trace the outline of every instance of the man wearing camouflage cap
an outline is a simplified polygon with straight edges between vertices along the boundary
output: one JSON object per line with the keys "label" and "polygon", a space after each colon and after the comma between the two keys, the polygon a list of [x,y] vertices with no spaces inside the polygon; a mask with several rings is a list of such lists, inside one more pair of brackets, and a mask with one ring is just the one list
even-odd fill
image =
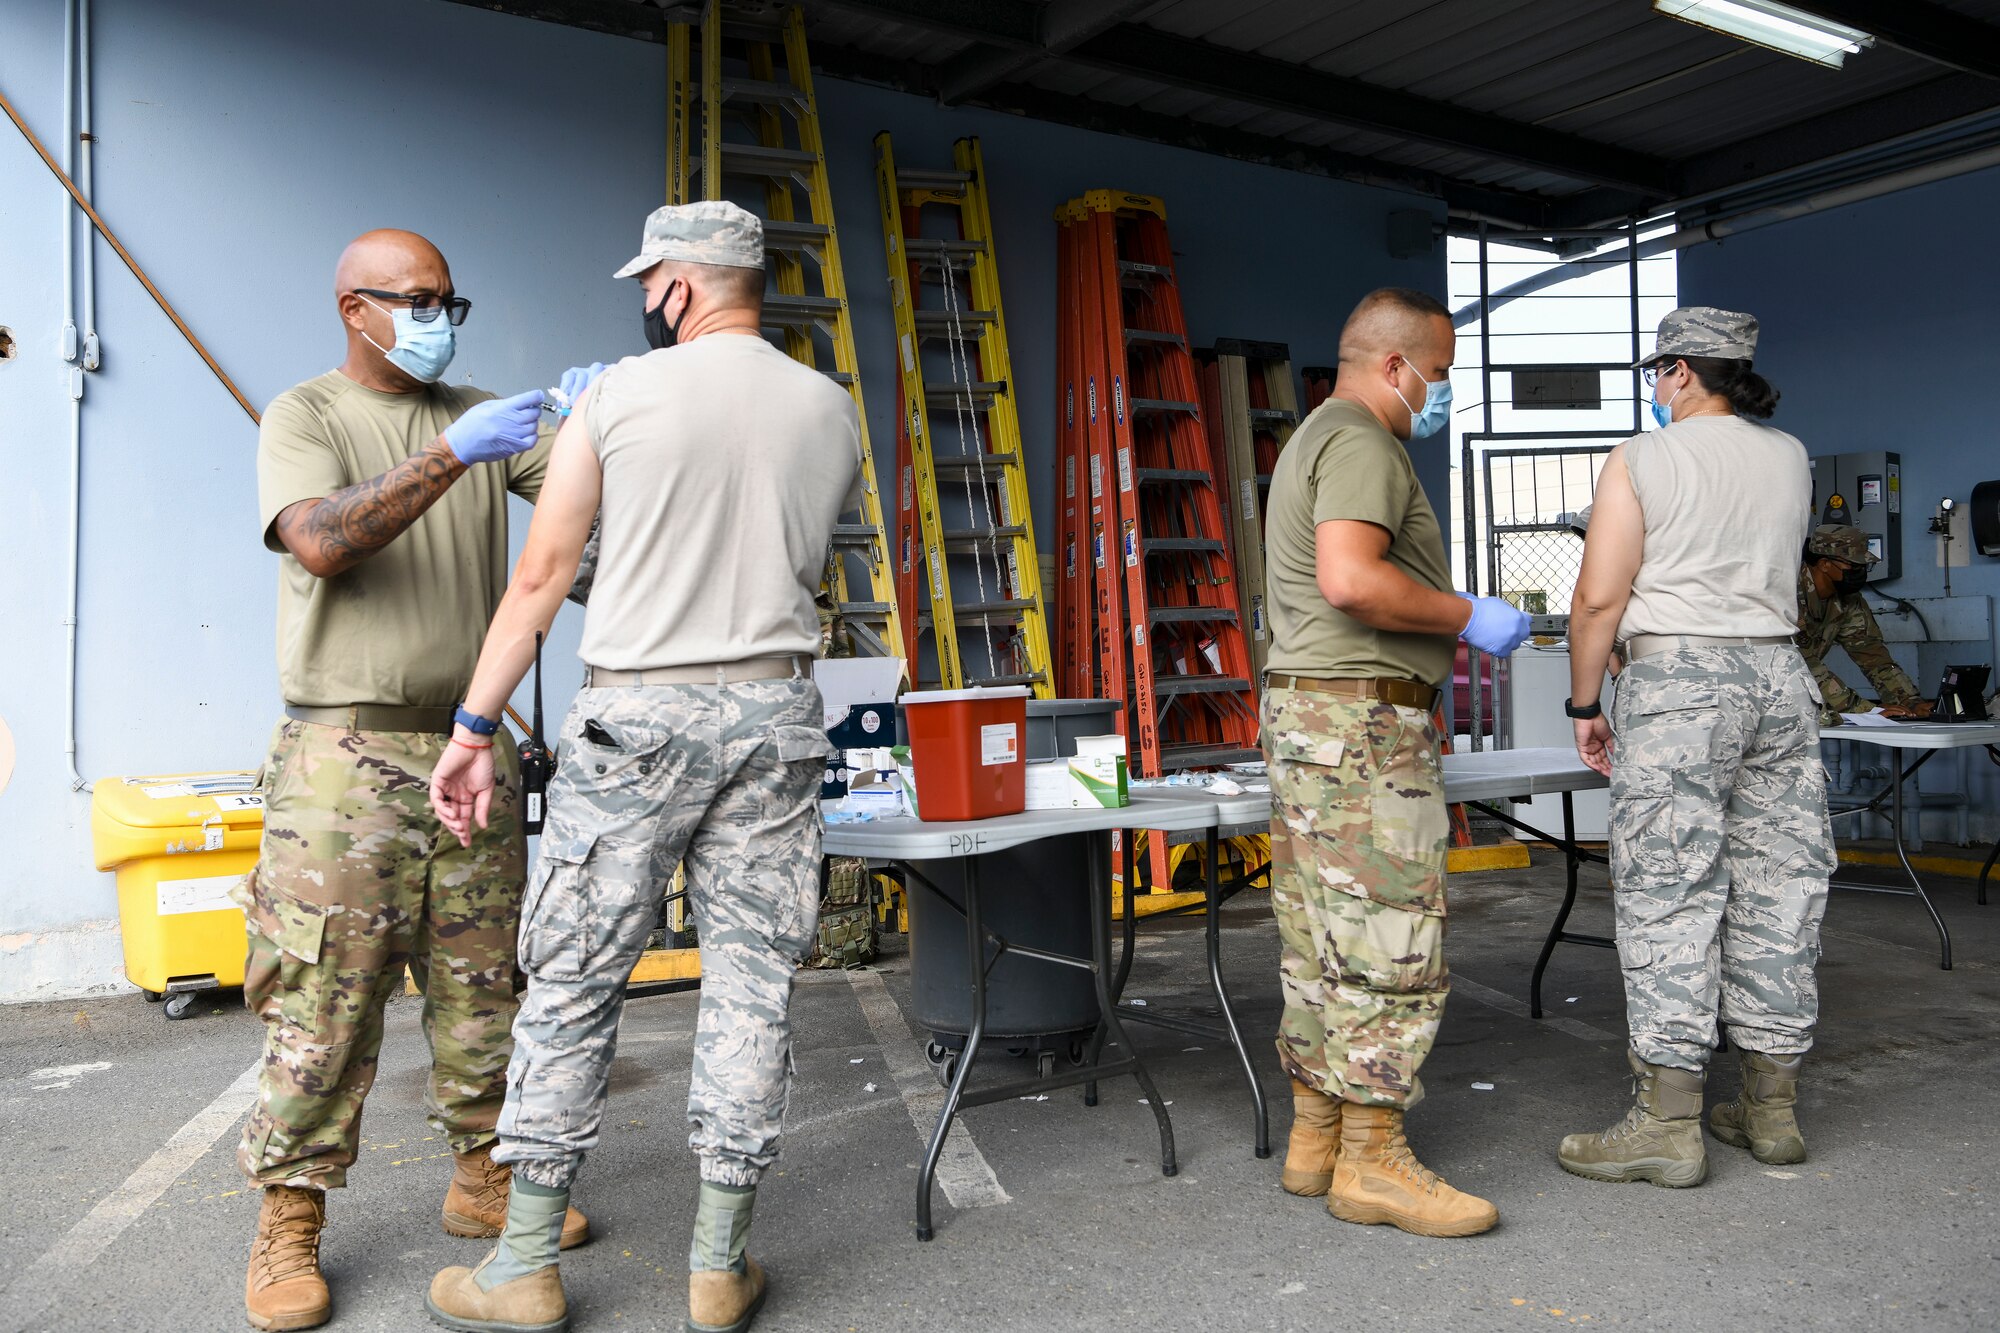
{"label": "man wearing camouflage cap", "polygon": [[[540,850],[523,913],[520,954],[527,980],[495,1155],[516,1173],[499,1248],[476,1268],[447,1268],[433,1281],[427,1305],[438,1322],[459,1330],[562,1330],[569,1316],[557,1268],[556,1225],[585,1154],[597,1143],[626,981],[658,915],[661,865],[683,864],[701,944],[703,979],[688,1110],[702,1178],[690,1260],[688,1329],[747,1329],[764,1299],[764,1272],[744,1253],[756,1183],[774,1159],[789,1088],[789,1004],[795,967],[814,941],[819,889],[818,791],[827,749],[821,698],[808,670],[820,640],[814,601],[837,516],[860,499],[859,421],[851,397],[832,381],[778,351],[761,336],[765,247],[757,218],[718,200],[657,210],[647,220],[641,254],[617,273],[640,280],[649,352],[607,369],[559,432],[527,547],[486,639],[465,708],[491,718],[519,681],[571,583],[597,515],[599,556],[580,645],[589,675],[564,724]],[[463,727],[431,784],[440,819],[463,840],[484,820],[495,783],[491,754]]]}
{"label": "man wearing camouflage cap", "polygon": [[1852,524],[1826,524],[1813,529],[1798,580],[1798,645],[1818,684],[1825,704],[1821,725],[1839,725],[1840,714],[1868,712],[1871,703],[1841,680],[1826,663],[1826,656],[1837,643],[1877,689],[1885,716],[1922,718],[1930,715],[1931,706],[1891,657],[1872,614],[1861,595],[1868,568],[1880,559],[1868,550],[1866,535]]}

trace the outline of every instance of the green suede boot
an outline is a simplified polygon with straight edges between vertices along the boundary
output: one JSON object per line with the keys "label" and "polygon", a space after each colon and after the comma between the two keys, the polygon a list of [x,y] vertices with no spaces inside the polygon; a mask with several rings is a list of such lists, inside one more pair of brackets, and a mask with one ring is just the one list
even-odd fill
{"label": "green suede boot", "polygon": [[1805,1162],[1807,1152],[1795,1116],[1797,1078],[1803,1062],[1803,1055],[1778,1056],[1740,1049],[1739,1058],[1743,1089],[1736,1100],[1715,1106],[1709,1114],[1710,1131],[1719,1141],[1749,1150],[1759,1162],[1775,1165]]}
{"label": "green suede boot", "polygon": [[1643,1180],[1670,1188],[1696,1187],[1706,1179],[1708,1167],[1701,1131],[1703,1073],[1647,1064],[1628,1050],[1628,1060],[1635,1076],[1635,1104],[1622,1121],[1601,1133],[1568,1135],[1557,1153],[1562,1167],[1573,1174],[1599,1181],[1619,1183]]}

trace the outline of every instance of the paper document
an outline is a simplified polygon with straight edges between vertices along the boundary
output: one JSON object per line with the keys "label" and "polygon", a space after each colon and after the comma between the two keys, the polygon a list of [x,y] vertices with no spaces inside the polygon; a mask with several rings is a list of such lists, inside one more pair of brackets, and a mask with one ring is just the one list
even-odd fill
{"label": "paper document", "polygon": [[1842,713],[1843,724],[1864,727],[1881,727],[1894,728],[1900,725],[1897,721],[1884,715],[1879,708],[1866,713]]}

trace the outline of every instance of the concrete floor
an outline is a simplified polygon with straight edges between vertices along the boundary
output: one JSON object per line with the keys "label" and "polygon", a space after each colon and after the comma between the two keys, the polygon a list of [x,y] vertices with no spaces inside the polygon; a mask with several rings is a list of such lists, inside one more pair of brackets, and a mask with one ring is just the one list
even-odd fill
{"label": "concrete floor", "polygon": [[[783,1162],[761,1193],[753,1247],[776,1278],[760,1330],[1517,1328],[1565,1323],[1687,1329],[2000,1329],[2000,1115],[2000,906],[1976,908],[1968,883],[1937,881],[1960,963],[1941,973],[1932,929],[1911,900],[1837,892],[1825,938],[1825,1021],[1800,1108],[1813,1156],[1798,1168],[1770,1169],[1715,1143],[1710,1183],[1693,1192],[1592,1184],[1563,1174],[1552,1156],[1561,1133],[1608,1125],[1625,1107],[1621,999],[1613,954],[1580,946],[1559,949],[1546,986],[1555,1021],[1531,1022],[1522,999],[1537,944],[1560,895],[1560,863],[1539,851],[1535,869],[1455,877],[1451,948],[1456,987],[1411,1128],[1420,1157],[1456,1184],[1497,1201],[1503,1226],[1481,1239],[1433,1240],[1344,1224],[1277,1189],[1278,1159],[1255,1160],[1242,1074],[1217,1042],[1134,1029],[1174,1119],[1182,1173],[1162,1179],[1152,1118],[1128,1078],[1086,1110],[1075,1091],[972,1110],[960,1125],[991,1172],[990,1205],[956,1210],[939,1197],[937,1241],[918,1245],[910,1224],[920,1120],[937,1094],[910,1030],[907,956],[896,952],[870,975],[804,974],[797,995],[799,1077]],[[0,1329],[241,1329],[242,1272],[257,1205],[232,1163],[244,1077],[258,1050],[257,1024],[230,999],[174,1025],[136,998],[13,1009],[1,1016]],[[695,996],[636,999],[628,1008],[607,1129],[576,1194],[599,1236],[562,1265],[578,1329],[679,1330],[695,1177],[682,1117]],[[436,1216],[451,1164],[420,1110],[424,1055],[413,1003],[396,1002],[353,1186],[333,1198],[324,1253],[340,1330],[423,1329],[422,1292],[436,1269],[484,1252],[441,1233]],[[1275,932],[1263,898],[1245,895],[1226,910],[1225,953],[1283,1144],[1290,1100],[1267,1043],[1277,1013]],[[1148,922],[1128,996],[1161,1005],[1203,993],[1198,921]],[[1580,929],[1609,929],[1600,873],[1577,916]],[[1711,1093],[1734,1094],[1734,1063],[1724,1062]]]}

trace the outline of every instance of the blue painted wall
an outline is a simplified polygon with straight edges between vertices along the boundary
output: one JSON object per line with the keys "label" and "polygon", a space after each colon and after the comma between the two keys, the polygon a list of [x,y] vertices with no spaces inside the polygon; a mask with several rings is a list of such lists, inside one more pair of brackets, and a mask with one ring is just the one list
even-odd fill
{"label": "blue painted wall", "polygon": [[[632,253],[644,214],[662,198],[663,49],[434,1],[95,0],[96,203],[255,404],[339,362],[343,343],[331,300],[331,265],[345,241],[370,226],[408,226],[438,241],[475,308],[450,374],[504,393],[550,383],[565,365],[639,348],[636,290],[607,276]],[[872,134],[891,129],[903,162],[944,165],[954,137],[978,133],[985,143],[1038,527],[1051,529],[1055,204],[1088,187],[1132,188],[1166,197],[1193,338],[1236,336],[1289,341],[1295,364],[1331,364],[1341,319],[1363,291],[1390,282],[1445,292],[1444,255],[1392,262],[1384,250],[1386,216],[1424,200],[985,112],[941,110],[921,99],[825,80],[820,93],[873,438],[885,463],[893,458],[890,316],[873,178]],[[106,247],[97,245],[103,369],[86,384],[80,761],[85,777],[255,766],[279,707],[273,659],[274,562],[257,540],[253,427]],[[90,869],[88,795],[69,792],[62,756],[68,370],[56,353],[61,320],[59,188],[9,126],[0,132],[0,321],[20,339],[20,356],[0,365],[0,442],[18,498],[0,532],[1,715],[16,735],[20,765],[0,804],[0,998],[70,993],[118,978],[112,879]],[[60,131],[60,0],[16,0],[0,12],[0,86],[48,142]],[[563,708],[576,684],[574,613],[565,613],[551,646],[550,707]],[[1417,448],[1419,469],[1444,512],[1445,447]]]}
{"label": "blue painted wall", "polygon": [[[2000,267],[1991,262],[1991,219],[2000,208],[2000,171],[1990,170],[1780,224],[1681,252],[1680,300],[1750,311],[1762,322],[1757,366],[1784,395],[1773,423],[1797,435],[1813,455],[1885,448],[1901,452],[1904,502],[1903,576],[1880,586],[1902,598],[1942,597],[1944,578],[1925,527],[1941,495],[1966,502],[1974,483],[2000,477],[2000,444],[1995,441],[1990,391],[2000,347],[1992,316],[2000,304]],[[2000,836],[2000,774],[1974,751],[1971,766],[1975,835]],[[2000,602],[2000,561],[1972,553],[1969,566],[1951,570],[1953,596],[1983,596]],[[1961,656],[1991,663],[1995,644],[1974,645]],[[1948,826],[1934,816],[1928,826],[1932,836],[1948,836]],[[1928,690],[1935,676],[1917,681]]]}

